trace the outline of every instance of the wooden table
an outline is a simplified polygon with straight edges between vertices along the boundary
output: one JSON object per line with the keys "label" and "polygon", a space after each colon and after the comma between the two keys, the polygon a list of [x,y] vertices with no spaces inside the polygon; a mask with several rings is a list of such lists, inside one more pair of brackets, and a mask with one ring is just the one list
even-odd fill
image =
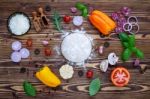
{"label": "wooden table", "polygon": [[[43,46],[40,41],[47,39],[51,41],[49,47],[54,48],[60,45],[62,41],[61,36],[62,34],[55,29],[53,24],[50,20],[50,27],[44,29],[39,33],[36,32],[32,24],[31,30],[26,35],[22,36],[13,36],[8,32],[7,27],[7,19],[9,15],[16,11],[21,11],[27,13],[31,17],[32,11],[36,11],[39,7],[45,7],[46,5],[50,5],[52,10],[49,12],[45,12],[49,19],[52,15],[54,10],[56,10],[62,15],[69,15],[73,16],[75,15],[79,15],[79,11],[77,14],[72,14],[69,9],[75,5],[75,0],[14,0],[0,0],[0,99],[61,99],[150,99],[150,33],[150,0],[89,0],[79,0],[85,2],[89,5],[94,7],[96,9],[101,10],[109,14],[120,9],[121,7],[126,6],[130,7],[132,10],[132,15],[137,16],[139,21],[140,29],[139,33],[136,36],[136,46],[144,52],[145,58],[141,61],[141,65],[148,67],[147,71],[143,74],[139,74],[139,69],[133,66],[133,60],[135,59],[134,55],[129,61],[123,63],[121,59],[117,65],[125,66],[131,74],[131,79],[128,86],[120,88],[117,88],[113,86],[110,80],[110,74],[112,70],[116,66],[109,67],[108,71],[105,73],[100,72],[98,65],[102,60],[107,58],[107,55],[111,52],[115,52],[119,57],[123,49],[122,48],[119,39],[116,37],[104,38],[100,37],[98,32],[86,19],[83,25],[85,29],[94,39],[95,48],[101,45],[106,41],[110,42],[110,47],[104,50],[104,54],[100,56],[96,50],[95,54],[92,59],[88,61],[87,65],[87,69],[92,69],[94,72],[94,76],[98,75],[101,80],[102,84],[102,88],[100,92],[96,96],[90,97],[88,94],[88,87],[90,80],[85,77],[85,74],[82,78],[78,76],[78,71],[84,69],[75,67],[75,73],[72,79],[68,81],[62,79],[62,86],[56,89],[51,89],[46,87],[39,81],[35,78],[34,73],[40,68],[35,64],[42,64],[47,63],[54,72],[60,77],[58,70],[62,65],[66,63],[65,59],[60,55],[57,54],[55,50],[53,50],[53,55],[49,57],[45,57],[43,53]],[[11,47],[11,43],[16,40],[20,40],[25,48],[25,43],[28,38],[33,38],[33,46],[30,50],[31,54],[31,58],[22,60],[21,63],[16,64],[10,61],[10,57],[11,51],[12,53]],[[37,88],[38,92],[37,97],[29,97],[24,94],[22,87],[22,82],[27,80],[33,84]],[[63,25],[68,27],[68,29],[76,29],[72,24],[68,24],[62,23]],[[34,51],[37,48],[41,50],[40,55],[35,56]],[[20,69],[23,67],[27,69],[25,73],[20,73]]]}

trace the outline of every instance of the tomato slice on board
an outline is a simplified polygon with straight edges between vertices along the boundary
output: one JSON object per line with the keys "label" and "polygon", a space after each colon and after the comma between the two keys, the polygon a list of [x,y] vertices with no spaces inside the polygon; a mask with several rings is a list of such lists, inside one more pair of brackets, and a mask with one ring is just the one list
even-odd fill
{"label": "tomato slice on board", "polygon": [[114,85],[119,87],[123,87],[123,86],[127,85],[130,79],[130,74],[126,68],[120,67],[118,67],[114,69],[111,74],[111,80]]}

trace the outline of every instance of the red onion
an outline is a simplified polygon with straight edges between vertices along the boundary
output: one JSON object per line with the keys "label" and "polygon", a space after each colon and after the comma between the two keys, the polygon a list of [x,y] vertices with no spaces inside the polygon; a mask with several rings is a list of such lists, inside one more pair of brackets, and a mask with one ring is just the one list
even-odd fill
{"label": "red onion", "polygon": [[131,9],[127,7],[124,7],[120,10],[121,12],[124,16],[129,16],[131,12]]}
{"label": "red onion", "polygon": [[123,30],[121,27],[117,27],[115,30],[116,33],[120,33],[124,31]]}
{"label": "red onion", "polygon": [[71,7],[70,9],[72,13],[76,13],[77,12],[77,8],[75,7]]}
{"label": "red onion", "polygon": [[137,58],[134,62],[134,66],[140,66],[140,60],[138,59]]}
{"label": "red onion", "polygon": [[118,17],[117,13],[112,13],[111,16],[113,20],[117,21],[119,17]]}

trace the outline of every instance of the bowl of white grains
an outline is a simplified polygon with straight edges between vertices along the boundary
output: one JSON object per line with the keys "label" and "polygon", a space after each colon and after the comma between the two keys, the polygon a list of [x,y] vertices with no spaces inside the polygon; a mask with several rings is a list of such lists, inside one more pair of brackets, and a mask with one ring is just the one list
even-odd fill
{"label": "bowl of white grains", "polygon": [[8,30],[11,34],[15,35],[19,36],[17,35],[21,35],[25,34],[30,30],[31,26],[31,22],[29,18],[25,13],[21,12],[16,12],[12,14],[11,14],[8,19],[7,24]]}

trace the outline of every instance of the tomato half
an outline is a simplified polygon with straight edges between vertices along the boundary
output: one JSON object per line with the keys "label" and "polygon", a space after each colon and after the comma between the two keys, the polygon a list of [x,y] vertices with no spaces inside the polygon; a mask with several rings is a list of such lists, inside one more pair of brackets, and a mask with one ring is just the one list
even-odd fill
{"label": "tomato half", "polygon": [[118,67],[114,69],[111,74],[111,80],[114,85],[119,87],[123,87],[123,86],[127,85],[130,79],[130,74],[126,68],[120,67]]}

